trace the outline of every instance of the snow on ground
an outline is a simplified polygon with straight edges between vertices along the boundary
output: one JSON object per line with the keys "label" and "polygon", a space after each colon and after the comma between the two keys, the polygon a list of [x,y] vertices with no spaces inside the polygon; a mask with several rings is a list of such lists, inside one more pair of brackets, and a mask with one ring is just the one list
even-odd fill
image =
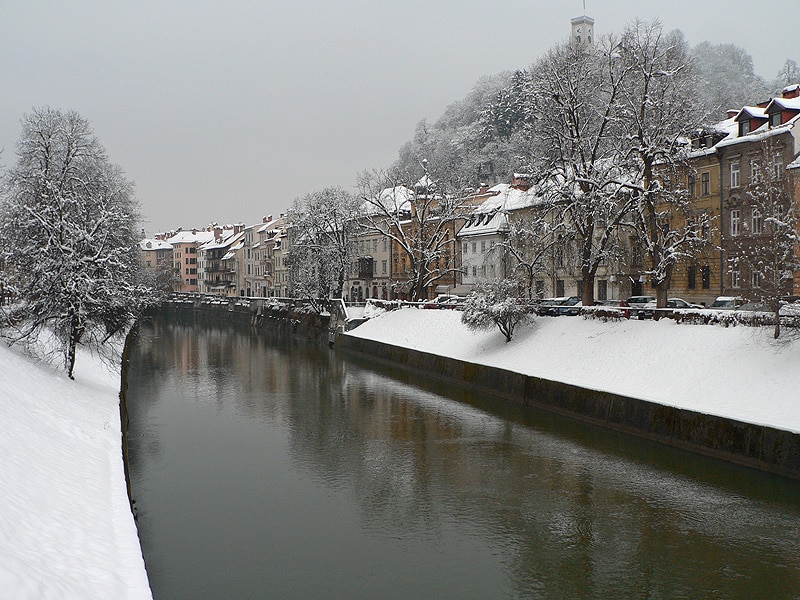
{"label": "snow on ground", "polygon": [[459,311],[405,308],[372,318],[348,334],[355,336],[585,387],[612,392],[658,403],[800,433],[800,388],[797,377],[800,367],[800,333],[786,332],[778,341],[772,338],[772,328],[736,327],[678,324],[669,319],[654,321],[625,320],[609,322],[578,317],[541,317],[518,331],[508,344],[497,329],[473,333],[460,323]]}
{"label": "snow on ground", "polygon": [[119,374],[109,372],[99,359],[81,352],[76,363],[75,381],[70,381],[62,371],[37,363],[0,344],[0,551],[0,598],[82,599],[95,598],[131,599],[152,598],[136,529],[128,502],[121,450],[121,436],[118,400]]}

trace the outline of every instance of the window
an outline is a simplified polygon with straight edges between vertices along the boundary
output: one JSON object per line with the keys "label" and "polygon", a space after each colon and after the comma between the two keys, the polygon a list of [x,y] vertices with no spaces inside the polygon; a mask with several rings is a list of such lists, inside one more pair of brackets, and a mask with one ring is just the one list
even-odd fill
{"label": "window", "polygon": [[762,181],[763,177],[760,160],[756,159],[751,159],[751,176],[752,182],[757,183]]}
{"label": "window", "polygon": [[536,297],[541,299],[544,295],[545,291],[545,284],[544,280],[536,280],[535,285],[535,289]]}
{"label": "window", "polygon": [[704,265],[701,269],[702,287],[704,289],[710,289],[710,267]]}
{"label": "window", "polygon": [[730,236],[738,236],[740,233],[740,209],[735,209],[731,210],[730,217]]}
{"label": "window", "polygon": [[740,288],[740,273],[738,269],[730,271],[731,279],[731,288]]}
{"label": "window", "polygon": [[486,249],[486,243],[487,242],[483,241],[481,243],[481,252],[484,253],[485,253]]}
{"label": "window", "polygon": [[710,195],[710,172],[705,172],[701,174],[701,195],[705,196]]}
{"label": "window", "polygon": [[753,234],[761,234],[763,231],[763,217],[761,213],[757,207],[753,207],[752,211],[751,226],[751,230]]}
{"label": "window", "polygon": [[599,279],[597,283],[597,296],[598,300],[607,300],[607,280],[603,279]]}
{"label": "window", "polygon": [[745,120],[740,121],[739,126],[739,135],[745,135],[751,132],[751,123],[749,119]]}
{"label": "window", "polygon": [[735,160],[730,163],[730,186],[735,188],[740,186],[740,165],[739,160]]}
{"label": "window", "polygon": [[776,153],[771,164],[772,170],[771,176],[775,179],[780,179],[784,171],[782,158],[780,153]]}
{"label": "window", "polygon": [[387,242],[389,241],[384,236],[382,244],[382,248],[383,252],[386,252],[387,250]]}
{"label": "window", "polygon": [[757,288],[761,286],[762,278],[761,273],[759,273],[759,272],[755,270],[751,272],[751,284],[753,288]]}
{"label": "window", "polygon": [[643,252],[641,247],[635,244],[632,248],[632,256],[631,260],[632,266],[639,267],[643,266]]}
{"label": "window", "polygon": [[563,249],[560,245],[555,248],[555,260],[556,266],[560,267],[564,267],[564,254]]}
{"label": "window", "polygon": [[462,251],[464,255],[468,254],[468,243],[466,242],[465,241],[462,245]]}
{"label": "window", "polygon": [[688,178],[688,192],[690,197],[695,197],[696,193],[696,182],[695,177],[690,175]]}
{"label": "window", "polygon": [[382,274],[387,274],[387,260],[383,260],[382,263]]}
{"label": "window", "polygon": [[477,244],[478,243],[474,242],[472,244],[472,254],[477,253]]}
{"label": "window", "polygon": [[697,270],[697,266],[689,266],[688,271],[688,289],[696,289]]}
{"label": "window", "polygon": [[475,277],[477,276],[477,268],[478,267],[474,266],[472,268],[472,276]]}
{"label": "window", "polygon": [[770,127],[776,127],[781,125],[782,117],[781,111],[777,111],[770,114]]}
{"label": "window", "polygon": [[559,297],[563,297],[564,295],[564,280],[557,280],[556,283],[556,296]]}

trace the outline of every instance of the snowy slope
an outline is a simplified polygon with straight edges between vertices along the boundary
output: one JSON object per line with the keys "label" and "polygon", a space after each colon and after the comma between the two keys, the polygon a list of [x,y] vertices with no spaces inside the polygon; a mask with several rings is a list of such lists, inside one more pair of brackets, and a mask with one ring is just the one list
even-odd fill
{"label": "snowy slope", "polygon": [[381,315],[366,322],[348,334],[356,336],[590,388],[608,391],[713,415],[800,432],[800,336],[789,332],[779,340],[772,340],[772,328],[731,327],[677,324],[671,320],[603,322],[575,317],[543,317],[518,332],[509,344],[497,330],[477,333],[467,330],[460,322],[460,313],[456,311],[433,311],[408,308]]}
{"label": "snowy slope", "polygon": [[35,363],[0,344],[0,554],[0,597],[18,599],[37,598],[70,599],[106,598],[123,599],[152,598],[134,521],[129,508],[121,452],[121,439],[118,401],[119,375],[108,371],[97,358],[84,353],[77,357],[75,381],[71,381],[60,371]]}

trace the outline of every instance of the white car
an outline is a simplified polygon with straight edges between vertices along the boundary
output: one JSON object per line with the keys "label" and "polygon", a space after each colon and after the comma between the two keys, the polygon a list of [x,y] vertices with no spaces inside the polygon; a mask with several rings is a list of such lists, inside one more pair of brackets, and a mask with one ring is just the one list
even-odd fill
{"label": "white car", "polygon": [[715,299],[710,308],[715,309],[733,310],[743,305],[745,302],[744,298],[737,296],[720,296]]}

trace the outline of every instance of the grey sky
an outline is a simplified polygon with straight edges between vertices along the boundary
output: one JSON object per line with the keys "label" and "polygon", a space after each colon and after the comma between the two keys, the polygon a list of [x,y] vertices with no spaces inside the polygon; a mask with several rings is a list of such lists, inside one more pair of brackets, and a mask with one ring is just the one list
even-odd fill
{"label": "grey sky", "polygon": [[[0,143],[2,164],[13,164],[20,117],[36,106],[75,109],[90,121],[111,157],[135,183],[148,233],[176,227],[202,226],[209,223],[256,222],[264,215],[283,211],[299,196],[334,184],[352,189],[359,171],[390,166],[420,119],[437,120],[447,105],[464,97],[481,76],[528,66],[550,46],[568,36],[570,18],[584,13],[581,0],[513,0],[492,4],[448,0],[373,2],[366,0],[225,1],[141,0],[134,2],[5,0],[0,8]],[[771,80],[788,57],[799,61],[797,0],[775,0],[756,5],[751,0],[646,2],[631,0],[588,0],[586,13],[595,18],[597,34],[619,31],[633,18],[660,18],[666,29],[681,28],[689,42],[735,43],[753,54],[756,72]]]}

